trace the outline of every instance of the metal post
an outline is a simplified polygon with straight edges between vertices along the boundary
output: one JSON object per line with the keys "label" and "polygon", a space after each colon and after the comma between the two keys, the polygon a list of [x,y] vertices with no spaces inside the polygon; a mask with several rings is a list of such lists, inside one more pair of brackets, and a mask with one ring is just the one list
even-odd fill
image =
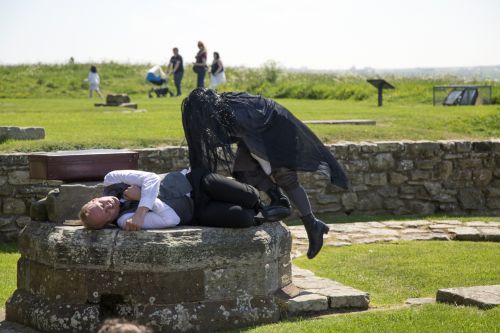
{"label": "metal post", "polygon": [[383,89],[382,85],[381,83],[378,87],[378,106],[381,107],[383,103],[382,97]]}
{"label": "metal post", "polygon": [[436,102],[435,104],[436,99],[435,101],[435,95],[436,87],[433,87],[433,106],[435,106]]}

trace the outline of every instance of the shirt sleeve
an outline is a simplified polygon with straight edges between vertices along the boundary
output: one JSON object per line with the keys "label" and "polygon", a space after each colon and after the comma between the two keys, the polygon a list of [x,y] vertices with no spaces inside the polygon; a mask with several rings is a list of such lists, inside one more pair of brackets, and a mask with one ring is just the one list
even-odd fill
{"label": "shirt sleeve", "polygon": [[[171,208],[167,206],[170,210],[163,211],[159,214],[153,211],[148,212],[145,216],[144,223],[141,229],[160,229],[172,227],[176,226],[180,221],[180,219],[177,215]],[[134,213],[126,213],[119,217],[117,221],[118,226],[123,229],[125,228],[126,222],[129,219],[133,217]]]}
{"label": "shirt sleeve", "polygon": [[139,207],[145,207],[151,210],[152,209],[159,192],[160,183],[161,181],[159,176],[153,173],[135,170],[116,170],[107,174],[104,179],[104,185],[107,186],[118,183],[123,183],[137,186],[141,188],[141,198],[139,202]]}

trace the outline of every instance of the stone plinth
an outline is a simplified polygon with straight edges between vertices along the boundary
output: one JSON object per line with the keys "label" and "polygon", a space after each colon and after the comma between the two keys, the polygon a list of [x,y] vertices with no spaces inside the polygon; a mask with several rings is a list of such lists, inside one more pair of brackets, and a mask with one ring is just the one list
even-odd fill
{"label": "stone plinth", "polygon": [[45,129],[40,127],[28,127],[6,126],[0,126],[0,142],[6,140],[10,139],[17,140],[37,140],[45,138]]}
{"label": "stone plinth", "polygon": [[208,331],[241,327],[278,321],[279,313],[275,292],[291,283],[291,264],[290,259],[291,235],[282,223],[274,223],[247,229],[235,229],[191,227],[133,232],[126,232],[118,229],[88,230],[83,228],[31,222],[22,232],[19,238],[20,259],[18,265],[18,288],[6,304],[6,320],[23,324],[44,332],[94,332],[103,320],[110,317],[122,317],[149,325],[157,332]]}

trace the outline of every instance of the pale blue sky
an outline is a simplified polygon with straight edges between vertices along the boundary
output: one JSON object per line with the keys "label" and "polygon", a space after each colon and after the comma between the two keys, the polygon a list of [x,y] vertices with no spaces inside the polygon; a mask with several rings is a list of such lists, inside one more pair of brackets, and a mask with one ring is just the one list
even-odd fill
{"label": "pale blue sky", "polygon": [[122,62],[165,63],[171,55],[171,47],[178,46],[185,62],[193,62],[198,39],[204,41],[209,51],[209,62],[213,51],[218,51],[226,65],[259,66],[267,60],[274,60],[286,67],[318,69],[346,69],[352,66],[382,68],[437,67],[500,65],[500,0],[417,0],[413,1],[393,0],[209,0],[163,0],[121,1],[95,0],[0,0],[0,63],[66,62],[72,55],[79,62],[110,60]]}

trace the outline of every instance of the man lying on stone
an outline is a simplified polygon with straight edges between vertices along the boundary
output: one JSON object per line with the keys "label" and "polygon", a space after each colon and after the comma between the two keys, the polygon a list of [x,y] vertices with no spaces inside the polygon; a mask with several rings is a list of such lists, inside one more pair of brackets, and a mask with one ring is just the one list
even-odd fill
{"label": "man lying on stone", "polygon": [[80,219],[88,229],[100,229],[109,224],[115,224],[124,230],[156,229],[172,227],[179,225],[199,225],[215,227],[243,228],[258,225],[264,222],[278,221],[285,216],[282,210],[263,206],[260,201],[258,190],[254,187],[223,176],[198,169],[193,171],[184,170],[160,175],[148,172],[133,170],[119,170],[108,173],[104,179],[104,196],[92,199],[81,208]]}

